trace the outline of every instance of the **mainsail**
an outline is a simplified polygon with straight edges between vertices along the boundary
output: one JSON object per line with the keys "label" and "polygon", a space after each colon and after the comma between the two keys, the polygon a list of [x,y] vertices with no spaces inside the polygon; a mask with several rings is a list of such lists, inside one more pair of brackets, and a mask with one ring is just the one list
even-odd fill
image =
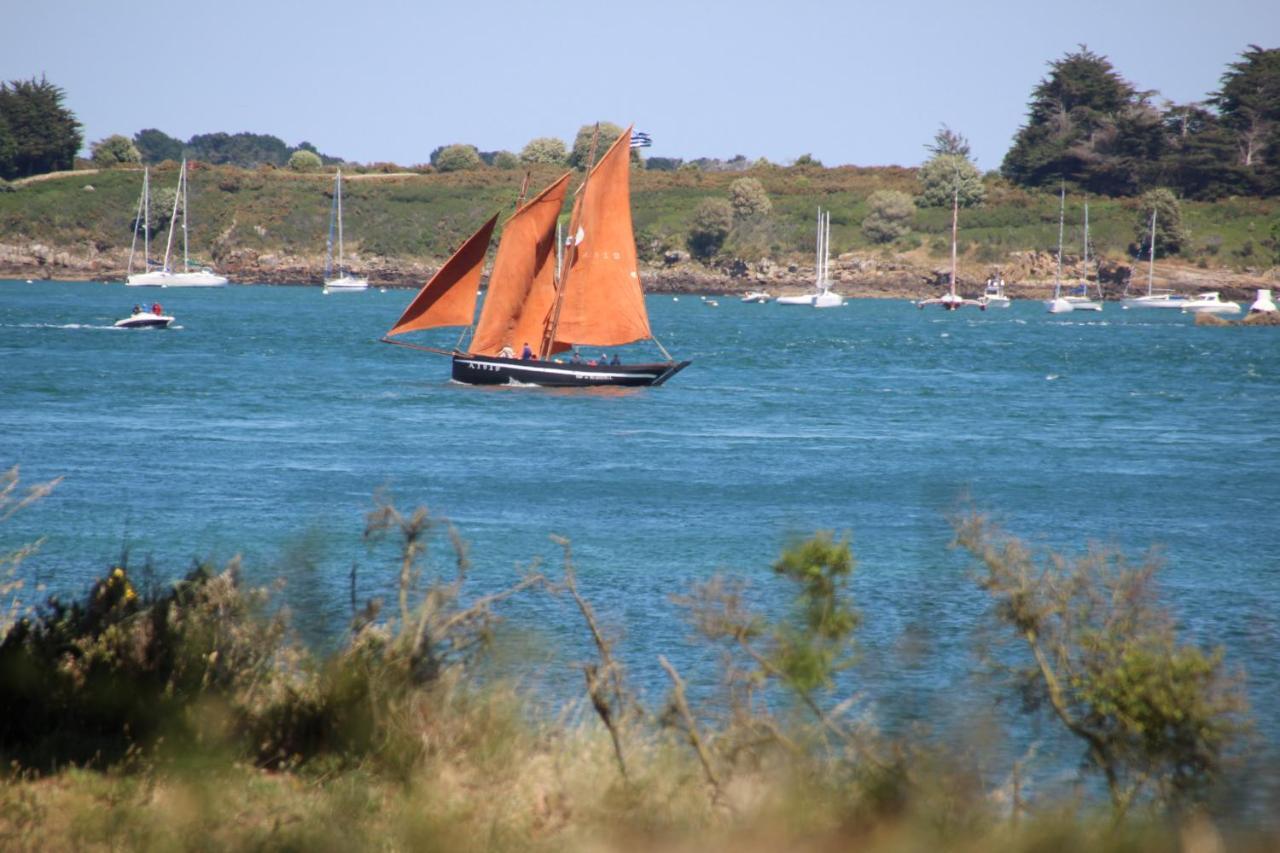
{"label": "mainsail", "polygon": [[518,352],[526,342],[536,348],[545,335],[546,324],[555,298],[555,227],[563,203],[571,173],[567,173],[518,210],[505,225],[491,272],[484,303],[470,349],[472,354],[497,355],[506,347]]}
{"label": "mainsail", "polygon": [[571,229],[574,244],[569,248],[561,288],[561,304],[554,334],[557,345],[577,344],[616,346],[652,337],[638,273],[630,205],[630,131],[629,127],[613,144],[591,172],[577,201]]}
{"label": "mainsail", "polygon": [[476,301],[486,252],[499,215],[495,214],[457,250],[424,286],[393,327],[387,333],[387,337],[412,331],[443,326],[469,326],[473,322]]}

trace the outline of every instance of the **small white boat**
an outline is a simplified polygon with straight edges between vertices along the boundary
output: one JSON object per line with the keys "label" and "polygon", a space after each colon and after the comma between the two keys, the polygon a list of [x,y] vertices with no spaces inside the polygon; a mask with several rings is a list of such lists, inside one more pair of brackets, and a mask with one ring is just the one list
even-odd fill
{"label": "small white boat", "polygon": [[169,315],[152,313],[151,311],[140,311],[130,316],[116,321],[113,326],[120,328],[166,328],[176,319]]}
{"label": "small white boat", "polygon": [[709,298],[704,300],[703,299],[704,304],[709,307],[718,307],[719,305],[718,301]]}
{"label": "small white boat", "polygon": [[1204,292],[1193,298],[1185,301],[1183,305],[1183,313],[1233,314],[1240,313],[1241,307],[1238,303],[1231,301],[1222,301],[1218,292]]}
{"label": "small white boat", "polygon": [[814,293],[792,296],[780,296],[774,301],[780,305],[794,305],[813,306],[818,294]]}
{"label": "small white boat", "polygon": [[[327,294],[331,292],[360,292],[368,289],[368,281],[365,277],[354,276],[345,270],[344,257],[342,196],[342,184],[340,168],[335,174],[335,187],[330,219],[323,292]],[[335,267],[333,253],[333,236],[335,221],[337,230],[337,262]],[[339,275],[335,279],[329,276],[336,270]]]}
{"label": "small white boat", "polygon": [[772,297],[768,292],[762,291],[749,291],[741,297],[741,301],[745,303],[757,303],[762,304],[771,301]]}
{"label": "small white boat", "polygon": [[1271,293],[1271,289],[1259,289],[1257,292],[1257,298],[1252,304],[1249,309],[1249,313],[1273,313],[1277,311],[1277,307],[1272,299]]}
{"label": "small white boat", "polygon": [[1005,293],[1005,284],[1001,276],[998,275],[987,280],[983,296],[978,299],[984,308],[1007,308],[1011,307],[1011,301]]}

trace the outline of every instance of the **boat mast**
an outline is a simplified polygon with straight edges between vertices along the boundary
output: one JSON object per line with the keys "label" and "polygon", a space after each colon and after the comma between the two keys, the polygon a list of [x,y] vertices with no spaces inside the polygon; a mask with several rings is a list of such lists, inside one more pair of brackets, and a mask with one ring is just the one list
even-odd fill
{"label": "boat mast", "polygon": [[958,179],[953,191],[953,207],[952,230],[951,253],[950,288],[950,296],[956,297],[957,256],[958,212]]}
{"label": "boat mast", "polygon": [[185,172],[185,158],[180,168],[179,185],[175,195],[174,204],[171,216],[166,244],[164,264],[163,268],[165,272],[171,272],[170,261],[172,249],[173,237],[176,225],[177,219],[178,206],[181,199],[182,177]]}
{"label": "boat mast", "polygon": [[323,279],[326,283],[332,277],[333,243],[339,186],[339,179],[335,174],[335,186],[333,198],[331,204],[329,227],[326,239],[326,258]]}
{"label": "boat mast", "polygon": [[1065,184],[1063,184],[1060,191],[1060,217],[1058,247],[1057,258],[1057,267],[1054,296],[1055,300],[1060,298],[1060,294],[1062,270],[1062,251],[1064,231],[1065,211]]}
{"label": "boat mast", "polygon": [[[145,229],[146,225],[146,219],[138,219],[144,216],[144,206],[147,195],[147,174],[145,166],[144,168],[144,178],[142,192],[139,199],[137,209],[135,215],[135,223],[127,269],[127,276],[132,274],[134,260],[136,248],[138,224],[141,220]],[[144,242],[144,256],[146,249]],[[144,261],[144,272],[146,271]]]}
{"label": "boat mast", "polygon": [[1152,296],[1155,238],[1155,233],[1157,213],[1157,209],[1153,206],[1150,234],[1149,257],[1148,282],[1147,296]]}
{"label": "boat mast", "polygon": [[183,241],[184,263],[184,272],[189,272],[188,231],[187,213],[188,205],[186,169],[184,159],[180,177],[182,201],[182,221]]}
{"label": "boat mast", "polygon": [[[539,356],[540,360],[548,359],[554,346],[555,336],[558,326],[566,284],[572,267],[571,262],[557,278],[555,296],[551,316],[551,322],[540,348]],[[598,121],[594,128],[586,172],[583,183],[579,188],[578,193],[585,205],[587,186],[594,166],[599,130]],[[580,204],[577,208],[577,215],[571,218],[569,239],[573,240],[576,254],[581,208]]]}
{"label": "boat mast", "polygon": [[343,228],[341,178],[341,172],[338,168],[336,178],[336,199],[337,221],[338,245],[338,260],[337,273],[340,278],[344,275],[344,259]]}

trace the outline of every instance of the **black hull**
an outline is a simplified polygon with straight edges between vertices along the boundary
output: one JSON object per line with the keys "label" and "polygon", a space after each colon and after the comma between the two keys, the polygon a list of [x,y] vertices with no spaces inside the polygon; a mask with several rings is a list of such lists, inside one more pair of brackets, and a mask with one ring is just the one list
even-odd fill
{"label": "black hull", "polygon": [[618,386],[632,387],[659,386],[688,365],[690,361],[616,365],[593,365],[564,362],[514,359],[487,356],[455,354],[452,358],[452,377],[454,381],[474,385],[495,385],[522,384],[546,387],[565,387],[584,388]]}

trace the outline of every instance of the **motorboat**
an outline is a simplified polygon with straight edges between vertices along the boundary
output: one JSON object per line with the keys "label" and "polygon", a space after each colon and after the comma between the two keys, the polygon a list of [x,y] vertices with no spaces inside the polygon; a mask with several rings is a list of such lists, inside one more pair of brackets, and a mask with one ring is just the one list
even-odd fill
{"label": "motorboat", "polygon": [[149,311],[139,311],[130,316],[116,321],[113,325],[119,328],[133,329],[140,328],[166,328],[174,321],[174,317],[166,314]]}
{"label": "motorboat", "polygon": [[1272,299],[1271,293],[1271,289],[1259,289],[1257,292],[1257,298],[1252,304],[1249,309],[1249,314],[1258,313],[1273,313],[1277,311],[1277,307]]}
{"label": "motorboat", "polygon": [[1183,313],[1232,314],[1240,313],[1241,307],[1238,303],[1231,301],[1222,301],[1218,292],[1204,292],[1185,302],[1183,306]]}
{"label": "motorboat", "polygon": [[740,300],[745,303],[757,303],[761,304],[766,303],[772,300],[771,296],[768,292],[762,291],[750,291],[743,295]]}
{"label": "motorboat", "polygon": [[996,276],[987,280],[983,296],[978,299],[984,308],[1007,308],[1011,307],[1011,301],[1005,293],[1005,285],[1002,277]]}

